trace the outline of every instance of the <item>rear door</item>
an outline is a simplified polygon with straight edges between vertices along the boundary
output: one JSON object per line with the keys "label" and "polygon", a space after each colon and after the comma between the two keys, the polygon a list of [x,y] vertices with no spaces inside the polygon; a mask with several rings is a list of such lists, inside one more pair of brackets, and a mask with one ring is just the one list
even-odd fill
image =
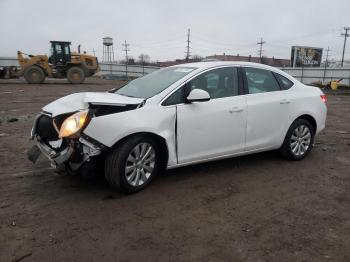
{"label": "rear door", "polygon": [[290,103],[293,103],[289,98],[288,90],[281,90],[278,80],[271,71],[263,69],[251,67],[246,67],[242,70],[246,90],[248,94],[247,99],[248,114],[247,117],[246,152],[252,151],[276,148],[280,146],[283,141],[289,120],[290,114]]}

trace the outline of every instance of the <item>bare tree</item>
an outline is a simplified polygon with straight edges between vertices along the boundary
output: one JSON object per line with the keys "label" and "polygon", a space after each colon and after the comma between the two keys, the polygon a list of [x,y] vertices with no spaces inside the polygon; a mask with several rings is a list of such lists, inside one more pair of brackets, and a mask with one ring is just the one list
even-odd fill
{"label": "bare tree", "polygon": [[201,61],[202,59],[203,58],[199,55],[197,54],[193,54],[195,55],[192,55],[191,60],[196,61]]}
{"label": "bare tree", "polygon": [[[128,64],[131,65],[135,65],[136,63],[135,64],[135,59],[134,58],[130,56],[129,58],[128,56]],[[121,59],[120,61],[119,59],[119,64],[126,64],[126,60],[125,59]]]}
{"label": "bare tree", "polygon": [[143,65],[149,64],[150,63],[150,59],[149,55],[145,54],[140,54],[138,58],[140,59],[138,59],[138,63],[139,63]]}
{"label": "bare tree", "polygon": [[129,57],[128,60],[128,64],[131,65],[135,65],[136,63],[135,64],[135,59],[133,57]]}

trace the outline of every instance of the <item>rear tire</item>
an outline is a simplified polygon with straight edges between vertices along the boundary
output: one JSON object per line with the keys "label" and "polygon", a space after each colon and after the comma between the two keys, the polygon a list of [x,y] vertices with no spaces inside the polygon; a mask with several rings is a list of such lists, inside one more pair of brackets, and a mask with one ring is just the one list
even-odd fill
{"label": "rear tire", "polygon": [[286,136],[283,144],[280,149],[281,155],[290,160],[295,160],[295,161],[304,159],[309,153],[313,147],[314,139],[315,132],[311,124],[308,120],[302,119],[296,119],[292,124],[289,129]]}
{"label": "rear tire", "polygon": [[45,77],[45,73],[41,67],[34,65],[33,65],[24,70],[24,77],[28,84],[40,84],[44,82],[46,75]]}
{"label": "rear tire", "polygon": [[125,193],[135,193],[142,190],[148,186],[158,172],[161,166],[160,155],[160,151],[155,141],[147,136],[135,136],[123,142],[112,149],[106,157],[105,162],[105,175],[106,179],[112,187]]}
{"label": "rear tire", "polygon": [[84,82],[85,78],[85,74],[83,69],[79,67],[75,66],[70,68],[69,68],[67,72],[67,77],[68,81],[72,84],[80,84]]}

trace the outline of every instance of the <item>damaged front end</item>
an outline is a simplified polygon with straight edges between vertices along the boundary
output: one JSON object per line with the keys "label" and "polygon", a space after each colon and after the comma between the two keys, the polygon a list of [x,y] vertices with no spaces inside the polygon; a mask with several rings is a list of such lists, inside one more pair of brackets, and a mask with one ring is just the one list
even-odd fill
{"label": "damaged front end", "polygon": [[43,112],[36,117],[32,131],[31,138],[37,143],[28,152],[28,157],[34,164],[41,153],[47,157],[50,161],[52,166],[59,172],[65,171],[70,172],[76,172],[79,170],[86,170],[81,167],[88,165],[91,171],[97,164],[98,158],[107,147],[82,133],[82,129],[72,135],[65,137],[60,137],[60,131],[65,120],[75,114],[65,114],[53,117],[47,112]]}
{"label": "damaged front end", "polygon": [[144,101],[130,98],[125,98],[114,94],[98,93],[77,93],[57,100],[43,108],[41,112],[35,119],[31,134],[31,138],[37,143],[28,151],[28,159],[35,163],[41,154],[45,155],[51,162],[51,166],[55,168],[57,172],[80,173],[87,175],[94,172],[99,163],[103,163],[103,154],[108,148],[108,147],[83,133],[84,130],[92,119],[109,114],[113,114],[138,108],[143,105]]}

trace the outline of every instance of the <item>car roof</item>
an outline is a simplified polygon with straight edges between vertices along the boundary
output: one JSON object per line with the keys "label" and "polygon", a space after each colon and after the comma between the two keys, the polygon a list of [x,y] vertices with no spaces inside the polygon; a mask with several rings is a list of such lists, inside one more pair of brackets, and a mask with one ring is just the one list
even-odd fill
{"label": "car roof", "polygon": [[194,67],[202,69],[207,69],[215,67],[224,66],[250,66],[262,68],[271,70],[272,69],[276,69],[276,68],[266,65],[258,63],[249,62],[233,61],[210,61],[206,62],[201,62],[187,63],[175,65],[174,67]]}
{"label": "car roof", "polygon": [[242,66],[259,68],[269,70],[280,74],[286,77],[294,82],[298,82],[298,80],[294,78],[290,75],[284,72],[278,68],[270,66],[263,64],[251,62],[233,61],[208,61],[204,62],[200,62],[190,63],[179,64],[172,67],[193,67],[200,71],[217,67],[226,66]]}

